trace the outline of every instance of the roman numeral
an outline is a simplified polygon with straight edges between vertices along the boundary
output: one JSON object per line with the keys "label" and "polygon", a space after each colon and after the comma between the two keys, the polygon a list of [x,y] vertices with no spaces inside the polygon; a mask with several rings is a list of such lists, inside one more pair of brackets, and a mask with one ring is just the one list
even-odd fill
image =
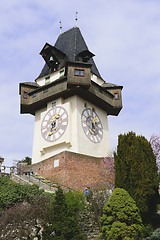
{"label": "roman numeral", "polygon": [[62,122],[63,123],[69,122],[68,121],[67,117],[63,119]]}
{"label": "roman numeral", "polygon": [[43,135],[46,139],[48,132],[48,131],[47,130],[43,132]]}

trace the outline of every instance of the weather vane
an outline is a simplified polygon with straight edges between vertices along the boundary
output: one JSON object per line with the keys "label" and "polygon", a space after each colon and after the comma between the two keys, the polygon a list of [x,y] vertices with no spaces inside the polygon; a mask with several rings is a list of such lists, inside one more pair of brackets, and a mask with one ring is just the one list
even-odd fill
{"label": "weather vane", "polygon": [[59,23],[60,25],[60,35],[62,32],[62,28],[61,19]]}
{"label": "weather vane", "polygon": [[77,23],[78,17],[77,19],[78,11],[76,11],[76,19],[75,17],[76,22],[76,26],[77,28]]}

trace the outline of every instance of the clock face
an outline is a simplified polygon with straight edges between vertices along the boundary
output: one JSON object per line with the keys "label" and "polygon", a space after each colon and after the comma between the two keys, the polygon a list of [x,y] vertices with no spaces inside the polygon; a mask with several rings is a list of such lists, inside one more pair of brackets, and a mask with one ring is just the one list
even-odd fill
{"label": "clock face", "polygon": [[51,108],[46,114],[43,119],[41,126],[41,133],[43,137],[46,141],[53,142],[60,138],[64,133],[67,127],[68,123],[68,114],[66,110],[62,107],[57,106],[52,108]]}
{"label": "clock face", "polygon": [[88,108],[87,108],[83,110],[81,117],[82,128],[83,128],[85,134],[89,139],[91,141],[95,143],[100,143],[103,137],[103,127],[101,121],[99,117],[95,112]]}

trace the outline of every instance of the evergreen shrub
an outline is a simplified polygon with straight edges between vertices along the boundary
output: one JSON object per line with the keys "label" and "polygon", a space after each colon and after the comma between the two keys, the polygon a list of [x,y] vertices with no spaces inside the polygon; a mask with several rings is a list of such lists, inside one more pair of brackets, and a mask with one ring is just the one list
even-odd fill
{"label": "evergreen shrub", "polygon": [[[56,192],[54,200],[51,202],[50,209],[50,215],[49,224],[44,225],[43,236],[43,240],[48,240],[52,239],[59,240],[84,240],[83,234],[81,232],[80,227],[78,222],[79,218],[79,210],[82,206],[84,204],[78,202],[78,195],[80,196],[79,194],[73,193],[67,193],[67,195],[63,193],[63,191],[59,186]],[[83,201],[84,198],[80,199]]]}
{"label": "evergreen shrub", "polygon": [[128,240],[134,239],[134,237],[138,235],[140,236],[141,234],[142,229],[143,225],[142,224],[142,220],[140,216],[138,207],[137,207],[135,202],[131,197],[128,192],[123,189],[119,188],[116,188],[113,192],[109,200],[105,205],[103,211],[103,215],[100,221],[101,226],[100,231],[100,240],[117,240],[121,239]]}

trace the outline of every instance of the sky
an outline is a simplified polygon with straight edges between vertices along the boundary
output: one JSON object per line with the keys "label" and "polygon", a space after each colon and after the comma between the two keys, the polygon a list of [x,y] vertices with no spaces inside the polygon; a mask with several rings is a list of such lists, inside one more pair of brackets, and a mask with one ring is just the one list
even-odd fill
{"label": "sky", "polygon": [[34,81],[41,71],[44,65],[44,61],[39,53],[46,42],[54,44],[60,32],[60,27],[59,22],[61,19],[63,32],[75,26],[75,21],[76,11],[78,11],[78,25],[90,51],[95,54],[94,60],[103,79],[107,82],[123,86],[122,95],[123,108],[117,117],[111,116],[108,117],[111,146],[112,152],[115,151],[118,143],[118,135],[132,131],[139,135],[143,135],[149,140],[152,134],[156,134],[160,136],[160,106],[159,102],[160,98],[160,0],[83,0],[79,1],[73,0],[11,0],[0,1],[0,101],[0,156],[5,157],[5,165],[12,166],[16,161],[24,159],[27,156],[32,157],[32,149],[34,125],[34,116],[26,114],[20,114],[20,106],[19,83]]}

